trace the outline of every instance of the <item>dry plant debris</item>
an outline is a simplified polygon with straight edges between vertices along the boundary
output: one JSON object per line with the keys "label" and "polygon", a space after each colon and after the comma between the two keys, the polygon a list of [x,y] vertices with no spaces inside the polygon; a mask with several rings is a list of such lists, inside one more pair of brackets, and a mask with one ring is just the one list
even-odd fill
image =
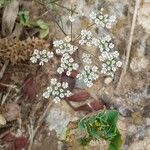
{"label": "dry plant debris", "polygon": [[[148,24],[149,20],[149,12],[150,0],[144,0],[126,1],[118,0],[82,0],[78,1],[72,0],[35,0],[31,1],[7,0],[1,0],[0,5],[0,149],[5,150],[36,150],[40,149],[47,150],[57,150],[61,149],[76,150],[84,149],[91,150],[97,150],[101,149],[106,150],[149,150],[150,128],[150,105],[149,101],[150,97],[150,78],[149,74],[150,70],[149,64],[150,56],[149,28]],[[79,128],[83,128],[82,132]]]}

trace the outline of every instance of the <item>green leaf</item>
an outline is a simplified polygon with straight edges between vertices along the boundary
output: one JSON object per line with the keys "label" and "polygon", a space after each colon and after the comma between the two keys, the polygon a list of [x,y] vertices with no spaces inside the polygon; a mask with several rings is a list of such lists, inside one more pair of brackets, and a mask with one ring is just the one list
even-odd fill
{"label": "green leaf", "polygon": [[[118,129],[117,128],[117,123],[119,114],[118,111],[114,110],[107,110],[102,112],[101,112],[96,115],[89,117],[87,117],[81,120],[79,124],[81,129],[86,129],[87,134],[86,135],[85,137],[88,138],[95,140],[95,139],[97,140],[101,138],[103,138],[105,140],[110,142],[109,149],[110,150],[121,150],[122,142],[121,135]],[[86,142],[85,140],[84,142]]]}
{"label": "green leaf", "polygon": [[114,110],[110,110],[112,111],[107,111],[106,114],[108,123],[113,126],[115,127],[117,124],[119,114],[118,111]]}
{"label": "green leaf", "polygon": [[91,139],[86,137],[84,137],[80,139],[81,144],[84,146],[88,145]]}
{"label": "green leaf", "polygon": [[20,21],[20,23],[24,26],[30,27],[31,25],[30,26],[29,15],[29,11],[20,11],[18,15],[19,15]]}
{"label": "green leaf", "polygon": [[37,26],[40,28],[39,33],[39,37],[41,38],[45,38],[49,33],[49,27],[47,23],[46,23],[42,20],[38,20],[37,22]]}
{"label": "green leaf", "polygon": [[48,24],[46,23],[42,20],[38,20],[37,23],[37,27],[38,25],[41,29],[45,29],[49,28]]}
{"label": "green leaf", "polygon": [[5,0],[0,0],[0,8],[3,7],[3,6],[5,2]]}
{"label": "green leaf", "polygon": [[10,0],[0,0],[0,8],[4,7],[6,4],[10,2]]}
{"label": "green leaf", "polygon": [[112,139],[110,143],[109,148],[108,150],[122,150],[122,145],[123,143],[120,132],[119,131],[118,129],[117,131],[117,135]]}
{"label": "green leaf", "polygon": [[85,120],[81,120],[78,125],[79,129],[82,130],[86,128],[86,125],[84,121]]}
{"label": "green leaf", "polygon": [[39,30],[39,38],[45,38],[49,33],[49,29],[43,29]]}

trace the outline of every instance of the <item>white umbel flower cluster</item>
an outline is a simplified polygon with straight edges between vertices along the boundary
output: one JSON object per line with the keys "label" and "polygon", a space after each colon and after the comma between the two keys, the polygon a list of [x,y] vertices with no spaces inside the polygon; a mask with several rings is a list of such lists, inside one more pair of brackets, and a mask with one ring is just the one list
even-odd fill
{"label": "white umbel flower cluster", "polygon": [[70,42],[71,40],[72,39],[67,36],[65,39],[65,41],[61,40],[56,40],[53,42],[53,46],[55,47],[57,55],[58,54],[62,54],[62,55],[66,53],[71,54],[73,54],[78,48],[79,47],[72,45]]}
{"label": "white umbel flower cluster", "polygon": [[90,18],[94,21],[94,23],[101,26],[102,27],[104,27],[110,29],[111,28],[113,23],[115,22],[116,18],[115,16],[109,16],[108,14],[104,14],[104,12],[103,8],[102,8],[99,13],[93,12],[90,14]]}
{"label": "white umbel flower cluster", "polygon": [[47,87],[47,90],[43,93],[43,97],[47,99],[50,97],[53,97],[54,102],[57,103],[61,101],[61,99],[66,98],[64,97],[68,97],[72,94],[68,89],[67,91],[68,85],[68,83],[66,82],[61,83],[59,82],[58,81],[56,78],[52,78],[51,81],[51,86]]}
{"label": "white umbel flower cluster", "polygon": [[118,51],[110,52],[106,52],[106,51],[102,53],[100,57],[99,57],[102,62],[103,62],[102,65],[101,73],[105,75],[113,77],[115,72],[116,72],[118,68],[122,66],[122,63],[119,59],[119,55]]}
{"label": "white umbel flower cluster", "polygon": [[86,53],[83,53],[82,56],[83,63],[88,64],[92,64],[91,55]]}
{"label": "white umbel flower cluster", "polygon": [[84,45],[88,46],[92,46],[92,39],[93,37],[91,31],[89,31],[85,29],[84,29],[82,30],[81,31],[81,39],[79,40],[79,44],[82,45],[86,44]]}
{"label": "white umbel flower cluster", "polygon": [[46,64],[54,55],[54,53],[44,49],[45,50],[40,51],[40,50],[35,49],[33,53],[31,58],[30,59],[31,62],[34,63],[38,63],[38,64],[43,66],[45,62]]}
{"label": "white umbel flower cluster", "polygon": [[59,68],[57,70],[58,73],[61,74],[64,72],[66,72],[66,76],[67,74],[69,76],[73,70],[77,70],[79,66],[77,63],[74,63],[74,59],[67,53],[63,55],[61,59],[61,63]]}
{"label": "white umbel flower cluster", "polygon": [[84,64],[85,64],[84,69],[81,73],[77,75],[77,77],[80,81],[82,79],[87,86],[88,87],[92,87],[93,83],[93,81],[94,81],[99,77],[98,72],[98,67],[94,65],[92,67],[91,63],[92,65],[92,61],[89,54],[87,54],[83,53],[82,57]]}
{"label": "white umbel flower cluster", "polygon": [[98,40],[97,45],[100,50],[100,52],[102,52],[107,51],[107,52],[114,48],[115,46],[113,42],[112,41],[112,37],[111,39],[110,35],[107,35],[103,37]]}
{"label": "white umbel flower cluster", "polygon": [[100,52],[107,51],[109,51],[114,48],[115,45],[114,44],[112,41],[112,37],[111,39],[110,35],[108,35],[104,36],[99,39],[96,38],[92,36],[92,35],[91,31],[85,30],[81,30],[81,39],[79,40],[79,44],[82,45],[86,44],[84,45],[89,46],[94,46],[99,48],[100,50]]}
{"label": "white umbel flower cluster", "polygon": [[66,36],[65,39],[65,41],[61,40],[57,40],[53,42],[54,46],[56,49],[56,53],[58,54],[62,54],[61,62],[60,67],[58,67],[57,71],[60,75],[61,74],[64,72],[66,72],[66,76],[67,75],[69,76],[73,70],[77,70],[79,66],[78,64],[74,62],[74,60],[71,56],[78,48],[77,46],[70,44],[71,38],[68,36]]}

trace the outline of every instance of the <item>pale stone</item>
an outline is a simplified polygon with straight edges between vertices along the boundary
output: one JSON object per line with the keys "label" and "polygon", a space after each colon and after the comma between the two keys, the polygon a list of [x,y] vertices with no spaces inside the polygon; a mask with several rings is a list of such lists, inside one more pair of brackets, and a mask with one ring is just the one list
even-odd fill
{"label": "pale stone", "polygon": [[140,9],[138,13],[138,17],[137,20],[138,18],[138,23],[143,26],[143,28],[147,31],[145,32],[150,33],[150,2],[149,4],[148,2],[144,4]]}
{"label": "pale stone", "polygon": [[107,84],[111,83],[112,82],[112,78],[111,77],[107,77],[106,79],[105,77],[104,83]]}

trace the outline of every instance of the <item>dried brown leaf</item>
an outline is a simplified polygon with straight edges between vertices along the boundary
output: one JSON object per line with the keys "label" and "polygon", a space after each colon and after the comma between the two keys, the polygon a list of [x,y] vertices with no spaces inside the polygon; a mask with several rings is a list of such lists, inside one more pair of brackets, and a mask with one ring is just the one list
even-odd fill
{"label": "dried brown leaf", "polygon": [[38,85],[35,80],[32,74],[29,74],[25,79],[23,85],[22,91],[21,91],[23,95],[27,100],[27,102],[31,102],[30,103],[34,101],[36,98],[36,94],[38,93],[39,89]]}
{"label": "dried brown leaf", "polygon": [[94,100],[96,101],[94,101],[90,103],[84,104],[78,107],[74,108],[76,111],[85,111],[89,112],[96,111],[100,110],[104,108],[104,104],[102,102],[98,101]]}
{"label": "dried brown leaf", "polygon": [[87,100],[90,96],[90,94],[86,91],[81,91],[83,92],[75,93],[75,94],[71,96],[66,98],[66,100],[77,102],[79,102]]}
{"label": "dried brown leaf", "polygon": [[3,36],[6,36],[11,34],[15,24],[16,19],[18,14],[19,8],[19,0],[13,0],[5,7],[2,19],[2,32]]}
{"label": "dried brown leaf", "polygon": [[21,109],[19,105],[15,103],[8,103],[7,105],[6,103],[4,110],[2,112],[3,117],[4,116],[7,121],[13,121],[19,118],[20,117]]}

